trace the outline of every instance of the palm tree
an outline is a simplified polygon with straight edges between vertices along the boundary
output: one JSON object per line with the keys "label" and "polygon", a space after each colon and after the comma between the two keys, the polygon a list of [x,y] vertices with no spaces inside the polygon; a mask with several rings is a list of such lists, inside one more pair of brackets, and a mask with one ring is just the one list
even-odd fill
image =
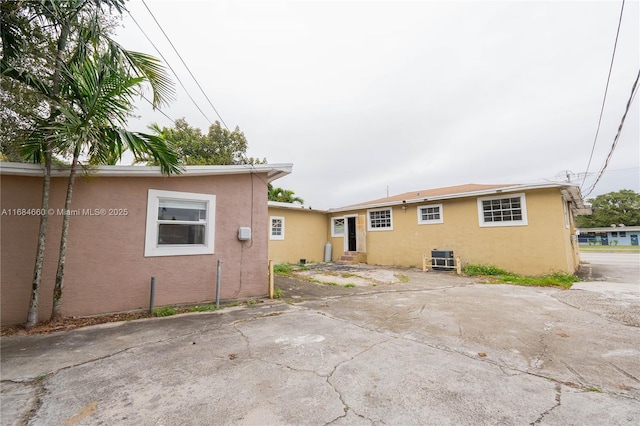
{"label": "palm tree", "polygon": [[274,188],[270,183],[268,186],[268,200],[271,201],[290,203],[294,203],[296,202],[301,204],[305,203],[303,199],[294,195],[294,191],[290,190],[286,190],[278,187]]}
{"label": "palm tree", "polygon": [[78,64],[65,71],[68,75],[69,92],[73,94],[71,106],[61,106],[60,111],[63,119],[54,123],[50,129],[56,140],[56,146],[68,148],[71,152],[72,159],[65,203],[58,266],[53,295],[53,307],[50,322],[56,322],[62,319],[61,307],[69,221],[74,182],[81,153],[85,153],[95,162],[102,164],[108,163],[115,156],[119,158],[126,147],[138,158],[147,154],[157,161],[164,173],[168,174],[180,172],[178,155],[165,142],[161,137],[124,130],[129,113],[133,108],[133,98],[145,78],[132,76],[124,70],[115,68],[103,54],[92,58],[86,58],[82,64]]}
{"label": "palm tree", "polygon": [[[66,205],[71,202],[75,173],[80,155],[85,153],[97,161],[120,155],[126,145],[137,157],[157,155],[163,170],[166,174],[178,171],[176,154],[158,137],[128,132],[121,129],[131,105],[132,95],[145,80],[152,87],[154,107],[167,101],[172,95],[171,83],[158,60],[145,54],[128,51],[109,37],[109,28],[104,25],[104,13],[113,10],[120,13],[125,12],[124,0],[42,0],[18,2],[1,2],[2,22],[0,29],[3,51],[0,61],[0,74],[28,87],[40,94],[42,101],[49,106],[48,116],[36,121],[28,141],[23,148],[25,153],[32,161],[44,164],[42,211],[48,211],[52,160],[54,154],[71,155],[72,159]],[[38,323],[38,303],[43,264],[47,225],[47,215],[41,215],[29,310],[26,327],[31,328]],[[51,47],[51,61],[34,63],[30,59],[23,40],[35,35],[49,42],[42,45]],[[57,317],[55,300],[60,300],[66,250],[66,233],[69,217],[63,217],[63,229],[52,317]],[[50,66],[50,72],[40,73],[35,71]],[[95,89],[100,91],[89,96],[87,91]]]}

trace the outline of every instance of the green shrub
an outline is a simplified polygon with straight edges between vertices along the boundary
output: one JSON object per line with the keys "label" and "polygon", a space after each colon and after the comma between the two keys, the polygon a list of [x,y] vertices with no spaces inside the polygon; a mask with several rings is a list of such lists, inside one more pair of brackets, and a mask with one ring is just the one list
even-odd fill
{"label": "green shrub", "polygon": [[273,295],[274,299],[278,299],[282,297],[282,291],[281,289],[276,287],[274,290],[274,294]]}

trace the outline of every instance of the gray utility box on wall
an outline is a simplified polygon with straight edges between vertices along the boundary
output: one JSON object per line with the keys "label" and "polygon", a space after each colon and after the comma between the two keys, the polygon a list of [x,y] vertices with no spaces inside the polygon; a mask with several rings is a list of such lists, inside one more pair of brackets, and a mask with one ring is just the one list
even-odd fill
{"label": "gray utility box on wall", "polygon": [[454,268],[455,264],[454,258],[454,254],[452,250],[431,250],[432,264],[432,270],[449,270]]}

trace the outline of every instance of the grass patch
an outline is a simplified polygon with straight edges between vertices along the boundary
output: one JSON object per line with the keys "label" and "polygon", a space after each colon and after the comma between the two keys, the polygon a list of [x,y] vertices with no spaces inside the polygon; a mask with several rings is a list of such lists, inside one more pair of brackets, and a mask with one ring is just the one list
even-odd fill
{"label": "grass patch", "polygon": [[356,285],[352,283],[341,284],[334,282],[327,282],[314,279],[310,279],[307,281],[313,282],[324,285],[332,286],[336,287],[351,288],[356,287]]}
{"label": "grass patch", "polygon": [[571,287],[574,282],[581,281],[578,277],[572,274],[556,273],[540,276],[527,277],[503,270],[491,265],[468,265],[463,268],[463,274],[470,276],[479,276],[487,278],[492,283],[504,283],[531,286],[537,286],[560,287],[567,289]]}
{"label": "grass patch", "polygon": [[274,265],[274,272],[276,275],[287,276],[291,274],[292,270],[291,265],[287,264],[276,264],[278,265]]}
{"label": "grass patch", "polygon": [[305,264],[291,264],[283,263],[274,265],[274,274],[282,276],[290,276],[292,272],[301,271],[305,271],[310,270],[310,267]]}
{"label": "grass patch", "polygon": [[165,306],[167,307],[159,308],[155,308],[153,311],[153,315],[157,317],[162,317],[171,316],[177,314],[177,313],[176,309],[170,306]]}
{"label": "grass patch", "polygon": [[274,289],[273,298],[276,299],[280,299],[282,296],[282,290],[280,288],[276,287]]}

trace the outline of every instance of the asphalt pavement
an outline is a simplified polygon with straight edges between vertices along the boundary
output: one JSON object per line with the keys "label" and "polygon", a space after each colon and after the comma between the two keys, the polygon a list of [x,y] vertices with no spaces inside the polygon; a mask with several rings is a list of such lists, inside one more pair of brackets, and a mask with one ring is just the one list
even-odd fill
{"label": "asphalt pavement", "polygon": [[[570,290],[482,284],[478,280],[449,273],[383,269],[363,266],[360,270],[317,272],[358,282],[353,285],[313,283],[278,277],[283,299],[211,312],[101,325],[47,335],[15,336],[1,338],[1,425],[364,425],[461,424],[640,425],[640,296],[638,276],[611,281],[590,281]],[[591,262],[592,274],[601,274],[597,263]]]}

